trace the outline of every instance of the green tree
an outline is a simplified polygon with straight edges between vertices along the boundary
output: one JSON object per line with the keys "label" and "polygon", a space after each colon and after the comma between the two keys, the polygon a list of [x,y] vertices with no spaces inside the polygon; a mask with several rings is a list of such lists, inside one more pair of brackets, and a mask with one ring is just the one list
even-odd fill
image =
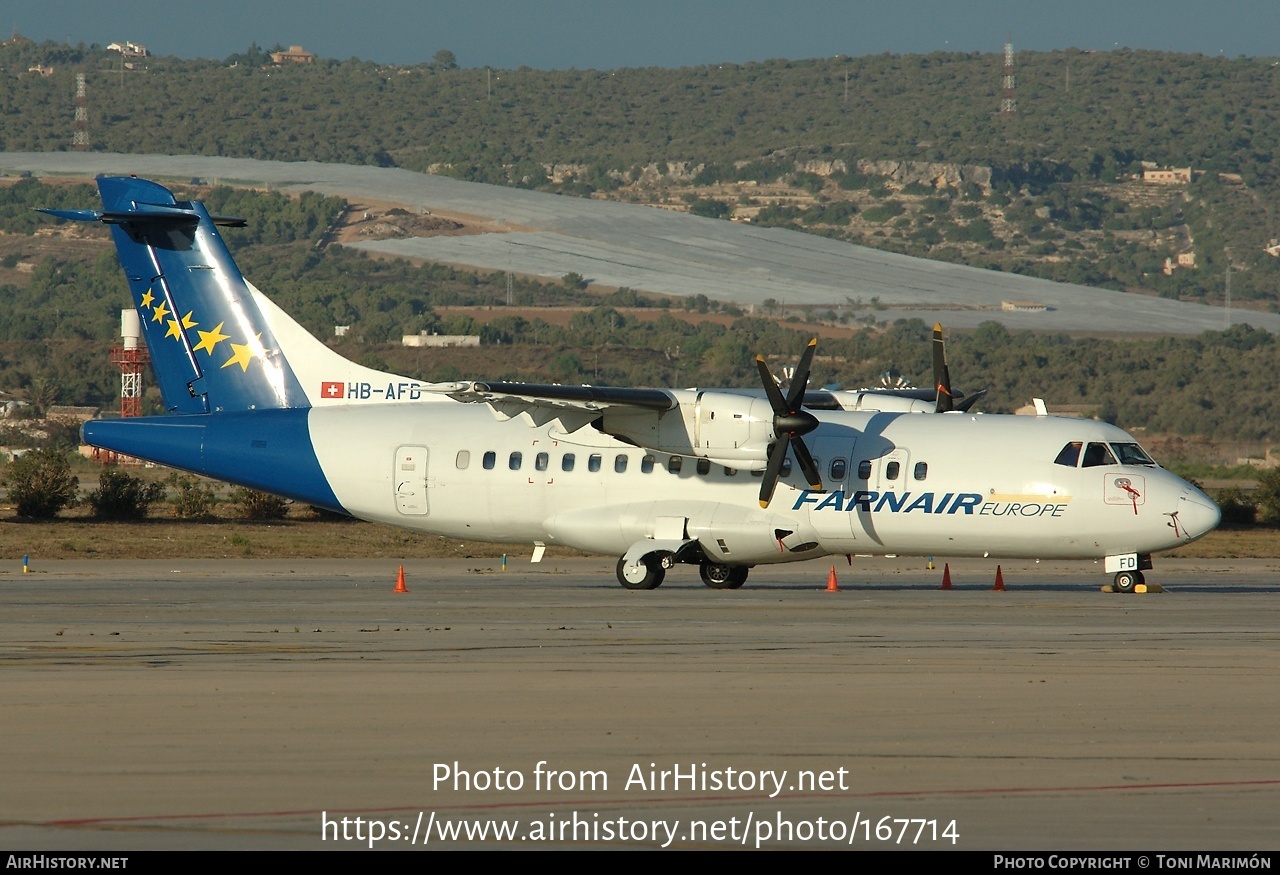
{"label": "green tree", "polygon": [[694,215],[711,218],[723,218],[730,214],[730,208],[728,204],[721,200],[707,198],[705,199],[696,199],[689,205],[689,212]]}
{"label": "green tree", "polygon": [[433,61],[434,65],[443,69],[453,70],[458,67],[456,56],[452,51],[445,49],[440,49],[433,56]]}
{"label": "green tree", "polygon": [[0,482],[8,491],[9,499],[15,504],[18,516],[46,519],[55,517],[60,511],[77,503],[78,479],[71,473],[69,460],[66,453],[51,449],[41,449],[29,452],[7,465],[0,476]]}

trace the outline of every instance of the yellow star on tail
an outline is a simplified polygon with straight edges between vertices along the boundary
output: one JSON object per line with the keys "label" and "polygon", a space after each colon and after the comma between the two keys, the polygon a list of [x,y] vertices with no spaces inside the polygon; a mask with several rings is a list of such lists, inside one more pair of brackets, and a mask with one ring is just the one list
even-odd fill
{"label": "yellow star on tail", "polygon": [[153,293],[149,287],[142,297],[140,305],[143,308],[150,308],[154,300]]}
{"label": "yellow star on tail", "polygon": [[240,344],[230,343],[234,354],[220,367],[225,368],[234,364],[238,364],[242,369],[242,371],[247,371],[248,366],[253,356],[251,345],[247,344]]}
{"label": "yellow star on tail", "polygon": [[162,302],[153,309],[152,319],[158,323],[162,323],[169,312],[164,302]]}
{"label": "yellow star on tail", "polygon": [[211,356],[217,344],[224,340],[230,339],[228,335],[222,334],[222,330],[224,323],[220,323],[211,331],[197,331],[201,339],[199,343],[195,345],[194,349],[199,350],[203,349]]}
{"label": "yellow star on tail", "polygon": [[165,338],[172,337],[177,340],[181,341],[181,326],[177,320],[168,320],[168,329],[165,334]]}

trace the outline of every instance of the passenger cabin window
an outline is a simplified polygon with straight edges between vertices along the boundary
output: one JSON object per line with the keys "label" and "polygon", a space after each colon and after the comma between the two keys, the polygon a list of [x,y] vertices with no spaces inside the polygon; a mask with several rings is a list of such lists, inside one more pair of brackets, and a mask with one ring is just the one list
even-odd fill
{"label": "passenger cabin window", "polygon": [[492,470],[496,464],[496,453],[493,451],[486,451],[483,456],[482,463],[484,470]]}
{"label": "passenger cabin window", "polygon": [[655,462],[655,457],[651,455],[646,455],[642,457],[641,466],[641,472],[647,474],[652,473]]}
{"label": "passenger cabin window", "polygon": [[679,474],[682,469],[682,457],[678,456],[671,456],[668,461],[668,469],[671,474]]}
{"label": "passenger cabin window", "polygon": [[562,471],[569,472],[573,470],[575,465],[575,454],[571,453],[567,453],[563,455],[561,465]]}
{"label": "passenger cabin window", "polygon": [[602,465],[602,454],[591,454],[589,457],[588,468],[590,472],[600,472]]}
{"label": "passenger cabin window", "polygon": [[832,459],[829,472],[830,479],[837,481],[843,481],[847,472],[847,461],[842,458]]}
{"label": "passenger cabin window", "polygon": [[869,480],[871,475],[872,465],[871,460],[863,460],[859,462],[857,473],[858,480]]}
{"label": "passenger cabin window", "polygon": [[1115,452],[1121,465],[1130,465],[1155,466],[1156,464],[1137,443],[1111,443],[1111,447]]}
{"label": "passenger cabin window", "polygon": [[509,470],[520,470],[522,463],[522,453],[517,451],[518,452],[512,452],[509,457]]}
{"label": "passenger cabin window", "polygon": [[900,463],[897,461],[889,461],[885,468],[885,476],[887,480],[895,480],[898,478],[900,471]]}
{"label": "passenger cabin window", "polygon": [[[791,458],[788,456],[783,462],[780,473],[781,478],[789,477],[792,471],[792,465]],[[817,465],[817,461],[815,458],[815,465]]]}
{"label": "passenger cabin window", "polygon": [[706,459],[698,459],[696,466],[697,473],[700,475],[705,475],[709,473],[710,469],[710,461]]}
{"label": "passenger cabin window", "polygon": [[1116,465],[1116,461],[1110,450],[1105,443],[1095,442],[1090,442],[1085,450],[1082,467],[1090,467]]}
{"label": "passenger cabin window", "polygon": [[923,462],[917,462],[914,467],[913,476],[916,481],[922,481],[927,478],[928,468],[927,463]]}
{"label": "passenger cabin window", "polygon": [[620,454],[615,457],[614,466],[615,473],[625,473],[628,463],[628,457],[624,454]]}
{"label": "passenger cabin window", "polygon": [[549,454],[545,452],[539,452],[535,458],[535,468],[539,471],[546,471],[549,465]]}
{"label": "passenger cabin window", "polygon": [[1054,461],[1055,464],[1071,467],[1076,467],[1078,464],[1080,453],[1082,446],[1082,442],[1077,441],[1075,442],[1070,442],[1064,446]]}
{"label": "passenger cabin window", "polygon": [[465,469],[469,466],[470,456],[470,452],[467,450],[462,450],[458,452],[456,460],[456,467],[461,470]]}

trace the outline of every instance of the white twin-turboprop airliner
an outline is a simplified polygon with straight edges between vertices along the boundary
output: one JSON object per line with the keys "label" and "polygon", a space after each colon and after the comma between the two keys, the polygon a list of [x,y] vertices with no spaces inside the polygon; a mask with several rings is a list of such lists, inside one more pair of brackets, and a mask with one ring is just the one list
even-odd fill
{"label": "white twin-turboprop airliner", "polygon": [[939,336],[935,330],[935,390],[908,393],[805,391],[815,343],[806,348],[786,395],[758,358],[764,391],[699,389],[670,390],[480,382],[429,383],[378,372],[349,362],[316,340],[241,275],[215,226],[243,224],[243,220],[210,215],[198,202],[179,202],[161,185],[132,177],[99,179],[103,210],[49,210],[55,217],[108,223],[139,314],[167,415],[87,422],[82,436],[93,445],[382,523],[443,536],[533,544],[535,561],[549,543],[618,556],[617,579],[628,589],[655,589],[675,564],[695,564],[710,588],[738,588],[754,566],[841,554],[877,554],[1101,559],[1119,591],[1140,585],[1153,553],[1193,541],[1218,525],[1219,509],[1202,491],[1155,464],[1130,435],[1107,423],[1045,416],[984,415],[969,412],[978,395],[953,400]]}

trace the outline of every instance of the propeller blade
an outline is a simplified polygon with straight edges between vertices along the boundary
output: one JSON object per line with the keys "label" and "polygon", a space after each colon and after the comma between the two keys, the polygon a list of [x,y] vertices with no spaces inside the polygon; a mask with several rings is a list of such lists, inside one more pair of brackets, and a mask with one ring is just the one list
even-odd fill
{"label": "propeller blade", "polygon": [[783,433],[773,446],[768,460],[768,464],[762,480],[759,498],[761,508],[766,508],[771,500],[782,468],[785,461],[791,438],[789,434]]}
{"label": "propeller blade", "polygon": [[784,398],[763,357],[757,354],[756,363],[774,415],[772,425],[776,442],[771,446],[766,469],[762,480],[759,499],[762,508],[767,507],[772,497],[789,449],[793,448],[797,460],[811,488],[815,491],[824,491],[817,468],[802,439],[802,435],[809,433],[818,427],[819,421],[811,414],[803,410],[803,402],[817,342],[816,336],[808,344],[793,375],[787,396]]}
{"label": "propeller blade", "polygon": [[977,392],[964,396],[961,400],[956,403],[955,408],[957,411],[966,412],[980,400],[988,391],[984,389]]}
{"label": "propeller blade", "polygon": [[776,417],[791,412],[783,397],[779,388],[762,356],[757,355],[756,362],[767,396]]}
{"label": "propeller blade", "polygon": [[933,330],[933,368],[936,399],[935,404],[935,411],[939,413],[948,412],[955,409],[948,366],[946,362],[945,347],[941,323],[936,323]]}
{"label": "propeller blade", "polygon": [[809,380],[810,369],[816,349],[817,337],[811,339],[803,353],[794,373],[786,402],[788,412],[793,413],[797,412]]}
{"label": "propeller blade", "polygon": [[822,483],[820,474],[802,438],[796,437],[793,444],[793,450],[802,471],[812,491],[821,492],[825,491]]}

